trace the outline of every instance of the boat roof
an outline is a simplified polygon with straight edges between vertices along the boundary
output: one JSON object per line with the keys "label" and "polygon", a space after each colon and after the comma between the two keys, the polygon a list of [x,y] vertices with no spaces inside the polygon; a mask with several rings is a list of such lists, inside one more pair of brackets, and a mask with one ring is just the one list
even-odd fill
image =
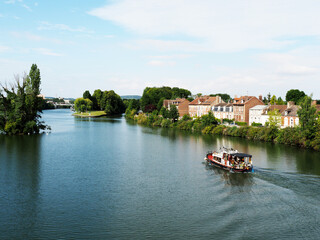
{"label": "boat roof", "polygon": [[252,157],[252,155],[244,153],[230,153],[230,155],[241,158],[246,157]]}

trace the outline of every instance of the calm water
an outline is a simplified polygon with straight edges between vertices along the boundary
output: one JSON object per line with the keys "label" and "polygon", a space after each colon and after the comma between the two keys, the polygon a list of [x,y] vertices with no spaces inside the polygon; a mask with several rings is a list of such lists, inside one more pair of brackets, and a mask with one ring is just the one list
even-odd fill
{"label": "calm water", "polygon": [[[71,117],[68,110],[45,111],[43,118],[52,128],[52,134],[35,136],[0,136],[0,239],[199,239],[320,239],[320,153],[281,145],[246,141],[242,139],[202,136],[164,129],[151,129],[128,123],[122,118],[102,118],[91,120]],[[255,174],[233,174],[207,166],[203,160],[206,151],[219,148],[221,146],[231,146],[254,156]]]}

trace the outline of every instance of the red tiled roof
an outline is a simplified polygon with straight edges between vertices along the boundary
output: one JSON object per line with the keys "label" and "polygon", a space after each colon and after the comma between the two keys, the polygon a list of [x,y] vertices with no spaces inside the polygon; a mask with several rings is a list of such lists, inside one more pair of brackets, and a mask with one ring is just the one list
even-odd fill
{"label": "red tiled roof", "polygon": [[189,105],[211,105],[216,99],[216,97],[204,96],[200,96],[202,97],[199,97],[195,99],[191,102],[190,101]]}

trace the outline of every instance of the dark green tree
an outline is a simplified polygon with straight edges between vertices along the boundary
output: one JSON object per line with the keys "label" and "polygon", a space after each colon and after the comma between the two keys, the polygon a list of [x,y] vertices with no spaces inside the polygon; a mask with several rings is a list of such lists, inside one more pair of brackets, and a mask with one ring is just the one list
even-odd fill
{"label": "dark green tree", "polygon": [[170,108],[169,112],[168,113],[168,118],[170,118],[174,121],[176,121],[179,117],[179,113],[177,107],[175,105],[171,105]]}
{"label": "dark green tree", "polygon": [[299,105],[300,101],[307,95],[304,92],[297,89],[293,89],[289,90],[286,94],[286,102],[291,101],[295,102],[295,104]]}
{"label": "dark green tree", "polygon": [[40,88],[41,82],[40,71],[35,63],[33,64],[28,75],[24,76],[21,84],[19,76],[16,76],[16,82],[9,87],[1,85],[0,96],[0,131],[10,135],[19,134],[30,134],[39,133],[41,130],[50,129],[50,127],[45,125],[41,120],[40,122],[43,104],[43,100],[38,96],[41,90]]}
{"label": "dark green tree", "polygon": [[100,104],[103,92],[99,89],[95,90],[92,96],[93,106],[95,110],[101,110],[101,108]]}
{"label": "dark green tree", "polygon": [[315,105],[314,107],[312,104],[312,97],[306,96],[300,101],[300,107],[302,107],[298,110],[299,122],[300,126],[305,138],[307,139],[311,139],[314,137],[316,128],[316,118],[317,118]]}
{"label": "dark green tree", "polygon": [[86,99],[90,99],[90,101],[92,97],[89,91],[90,90],[86,90],[83,94],[83,98]]}
{"label": "dark green tree", "polygon": [[125,112],[125,106],[120,96],[116,94],[113,90],[109,90],[111,91],[104,91],[102,96],[100,104],[102,109],[106,112],[107,115],[113,115],[120,114]]}

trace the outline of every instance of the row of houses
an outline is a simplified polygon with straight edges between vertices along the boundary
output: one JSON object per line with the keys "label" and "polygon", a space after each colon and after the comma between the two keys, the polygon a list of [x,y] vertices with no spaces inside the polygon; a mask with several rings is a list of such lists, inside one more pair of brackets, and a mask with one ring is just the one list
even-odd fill
{"label": "row of houses", "polygon": [[[233,120],[236,122],[246,122],[249,126],[253,123],[261,123],[264,127],[269,120],[268,113],[277,109],[281,116],[279,116],[279,121],[282,127],[293,127],[299,125],[299,118],[297,113],[300,107],[289,101],[287,105],[265,105],[262,100],[262,96],[257,97],[253,96],[247,96],[235,97],[233,101],[227,103],[222,100],[220,96],[213,97],[209,96],[202,96],[195,99],[191,102],[184,98],[178,98],[174,100],[164,100],[163,105],[166,108],[170,110],[170,106],[175,105],[177,108],[181,117],[187,114],[191,117],[200,117],[211,112],[212,112],[215,117],[221,120],[226,119]],[[317,111],[320,111],[320,106],[313,102],[316,105]]]}

